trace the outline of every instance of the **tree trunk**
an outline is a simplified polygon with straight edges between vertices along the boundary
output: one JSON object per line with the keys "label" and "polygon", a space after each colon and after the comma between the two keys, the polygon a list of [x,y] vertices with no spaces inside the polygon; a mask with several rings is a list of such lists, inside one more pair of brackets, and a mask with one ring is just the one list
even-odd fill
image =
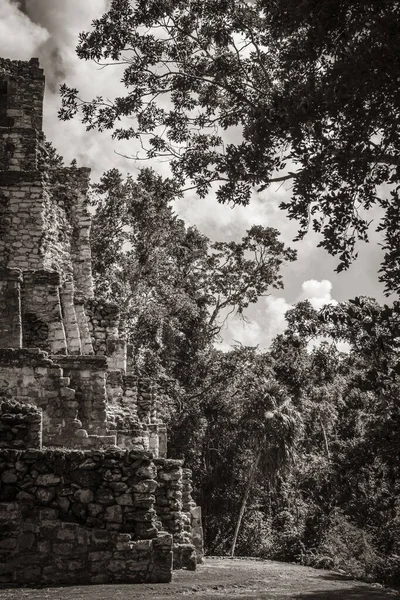
{"label": "tree trunk", "polygon": [[324,444],[326,456],[327,456],[328,460],[330,460],[330,453],[328,441],[325,427],[323,423],[322,419],[320,419],[320,424],[322,429]]}
{"label": "tree trunk", "polygon": [[257,469],[258,465],[261,455],[261,450],[259,450],[252,468],[250,472],[245,491],[240,510],[234,534],[230,555],[231,558],[234,558],[235,549],[238,535],[243,517],[248,499]]}

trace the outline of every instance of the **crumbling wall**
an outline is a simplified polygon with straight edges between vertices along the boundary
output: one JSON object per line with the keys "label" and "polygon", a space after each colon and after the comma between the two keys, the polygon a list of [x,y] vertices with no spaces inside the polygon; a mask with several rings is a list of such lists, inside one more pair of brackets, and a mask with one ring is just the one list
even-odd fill
{"label": "crumbling wall", "polygon": [[22,276],[20,270],[15,270],[0,268],[0,334],[1,346],[9,348],[22,348],[22,330],[21,307],[21,290]]}
{"label": "crumbling wall", "polygon": [[13,399],[24,404],[32,404],[43,410],[43,442],[48,445],[55,443],[68,443],[74,436],[77,430],[81,428],[81,424],[76,420],[77,412],[77,404],[74,397],[74,390],[69,387],[70,379],[64,378],[61,368],[48,358],[46,353],[32,349],[15,350],[9,349],[0,349],[0,393],[4,398]]}
{"label": "crumbling wall", "polygon": [[[93,296],[90,245],[90,215],[87,209],[87,196],[90,168],[48,168],[40,159],[44,150],[44,138],[41,130],[44,83],[44,76],[36,58],[28,63],[0,59],[0,266],[21,270],[27,294],[22,294],[23,319],[26,323],[26,343],[22,342],[24,347],[38,347],[54,354],[67,352],[71,354],[93,353],[84,306],[84,302]],[[62,326],[56,334],[49,332],[50,338],[56,336],[57,341],[46,339],[46,327],[55,328],[51,318],[42,318],[46,303],[40,303],[43,298],[53,303],[48,296],[53,294]],[[55,287],[48,282],[46,290],[40,283],[35,292],[31,284],[38,271],[53,273],[59,277]]]}
{"label": "crumbling wall", "polygon": [[22,326],[23,348],[37,348],[55,354],[65,354],[67,350],[66,338],[61,309],[59,291],[60,277],[57,271],[36,270],[24,272],[23,276],[21,310],[22,316]]}
{"label": "crumbling wall", "polygon": [[[90,180],[90,168],[83,168],[70,167],[53,170],[49,173],[52,199],[52,203],[62,207],[63,215],[69,225],[69,236],[68,261],[71,265],[76,298],[81,302],[93,298],[93,282],[91,266],[91,259],[90,236],[91,218],[87,208],[87,196]],[[61,271],[65,271],[65,265]]]}
{"label": "crumbling wall", "polygon": [[43,136],[42,131],[42,120],[44,84],[44,77],[43,70],[39,68],[38,59],[32,59],[29,63],[20,61],[12,61],[5,59],[0,59],[0,170],[6,171],[37,170],[38,146]]}
{"label": "crumbling wall", "polygon": [[0,58],[0,76],[2,80],[2,104],[0,126],[7,128],[12,127],[31,130],[42,131],[44,84],[45,82],[44,72],[39,66],[39,62],[37,58],[32,58],[29,62],[25,61],[16,61],[3,58]]}
{"label": "crumbling wall", "polygon": [[97,435],[107,435],[106,395],[105,380],[105,375],[107,367],[106,359],[101,356],[82,356],[78,357],[70,356],[64,356],[57,358],[58,364],[62,367],[65,375],[70,378],[71,385],[75,391],[75,396],[78,406],[78,417],[85,429],[90,433]]}
{"label": "crumbling wall", "polygon": [[0,397],[0,449],[11,449],[42,448],[42,412],[33,405],[22,404],[12,400],[8,400]]}
{"label": "crumbling wall", "polygon": [[41,452],[37,450],[4,450],[0,452],[0,502],[9,501],[17,501],[43,507],[50,506],[58,510],[61,520],[79,523],[84,526],[130,533],[134,539],[151,539],[158,536],[158,531],[155,525],[156,513],[154,509],[157,472],[150,453],[126,451],[115,449],[103,451],[56,450],[44,449]]}
{"label": "crumbling wall", "polygon": [[147,428],[139,420],[137,409],[137,397],[138,393],[137,378],[133,376],[127,376],[120,370],[108,371],[106,381],[107,405],[107,425],[109,430],[115,432],[117,436],[117,445],[122,448],[136,450],[140,449],[149,450],[149,433]]}
{"label": "crumbling wall", "polygon": [[123,325],[121,321],[120,311],[120,307],[115,304],[92,299],[85,304],[85,308],[88,320],[88,325],[91,336],[93,350],[96,355],[106,355],[110,370],[117,370],[126,371],[127,363],[127,352],[126,341],[124,337]]}
{"label": "crumbling wall", "polygon": [[91,529],[76,523],[68,523],[61,520],[57,509],[31,507],[27,504],[17,503],[0,503],[0,583],[26,585],[64,585],[122,583],[146,583],[167,582],[171,581],[172,557],[172,537],[165,533],[153,539],[133,541],[130,534],[109,530]]}
{"label": "crumbling wall", "polygon": [[49,208],[49,198],[45,188],[44,175],[37,171],[22,172],[18,171],[1,171],[0,176],[0,220],[1,224],[0,249],[0,264],[5,267],[26,270],[37,270],[51,268],[52,262],[52,256],[48,252],[50,239],[54,235],[53,231],[54,227]]}
{"label": "crumbling wall", "polygon": [[47,354],[37,349],[0,349],[0,396],[9,399],[14,399],[23,404],[31,404],[43,410],[43,444],[49,446],[59,446],[87,448],[98,448],[115,444],[116,439],[114,435],[107,436],[91,435],[82,427],[82,423],[78,417],[79,404],[75,397],[75,390],[70,385],[70,377],[65,377],[61,366],[50,359]]}
{"label": "crumbling wall", "polygon": [[157,477],[158,485],[156,491],[156,500],[155,509],[164,530],[172,534],[174,545],[174,568],[187,568],[191,570],[195,570],[197,562],[195,549],[192,543],[191,536],[191,519],[189,515],[183,511],[182,495],[183,487],[183,473],[182,468],[183,464],[183,460],[163,459],[155,459],[155,463],[157,470]]}

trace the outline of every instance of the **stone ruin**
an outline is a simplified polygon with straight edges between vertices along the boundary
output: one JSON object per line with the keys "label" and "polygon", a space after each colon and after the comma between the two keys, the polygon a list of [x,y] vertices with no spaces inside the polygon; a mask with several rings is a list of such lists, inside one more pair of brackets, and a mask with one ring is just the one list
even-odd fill
{"label": "stone ruin", "polygon": [[37,58],[26,62],[0,59],[0,584],[24,585],[132,582],[169,582],[172,568],[194,568],[202,559],[201,515],[192,498],[191,473],[180,460],[167,459],[167,429],[157,416],[158,398],[155,383],[136,377],[133,357],[124,335],[124,325],[116,305],[99,302],[94,298],[91,268],[90,230],[91,218],[86,206],[90,171],[86,168],[54,168],[42,132],[42,111],[45,79]]}

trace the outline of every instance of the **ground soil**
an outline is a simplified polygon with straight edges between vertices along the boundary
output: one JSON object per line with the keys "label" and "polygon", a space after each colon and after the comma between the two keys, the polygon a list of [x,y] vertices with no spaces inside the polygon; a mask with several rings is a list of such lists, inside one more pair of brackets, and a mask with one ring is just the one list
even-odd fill
{"label": "ground soil", "polygon": [[99,585],[33,589],[17,588],[0,589],[0,600],[189,600],[370,600],[400,599],[400,593],[394,590],[386,589],[376,584],[368,585],[338,573],[314,569],[291,564],[251,559],[233,559],[209,558],[195,572],[183,571],[174,572],[172,584],[126,585]]}

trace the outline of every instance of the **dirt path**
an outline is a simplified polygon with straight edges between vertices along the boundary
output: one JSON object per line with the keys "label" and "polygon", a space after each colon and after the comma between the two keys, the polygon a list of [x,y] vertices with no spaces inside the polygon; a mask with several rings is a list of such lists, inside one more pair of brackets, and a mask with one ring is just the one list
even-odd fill
{"label": "dirt path", "polygon": [[382,588],[376,585],[368,585],[332,572],[313,569],[290,564],[250,559],[228,559],[210,558],[195,572],[182,571],[174,572],[172,584],[144,585],[108,585],[96,586],[35,589],[0,589],[0,600],[173,600],[293,600],[375,600],[400,599],[400,593]]}

